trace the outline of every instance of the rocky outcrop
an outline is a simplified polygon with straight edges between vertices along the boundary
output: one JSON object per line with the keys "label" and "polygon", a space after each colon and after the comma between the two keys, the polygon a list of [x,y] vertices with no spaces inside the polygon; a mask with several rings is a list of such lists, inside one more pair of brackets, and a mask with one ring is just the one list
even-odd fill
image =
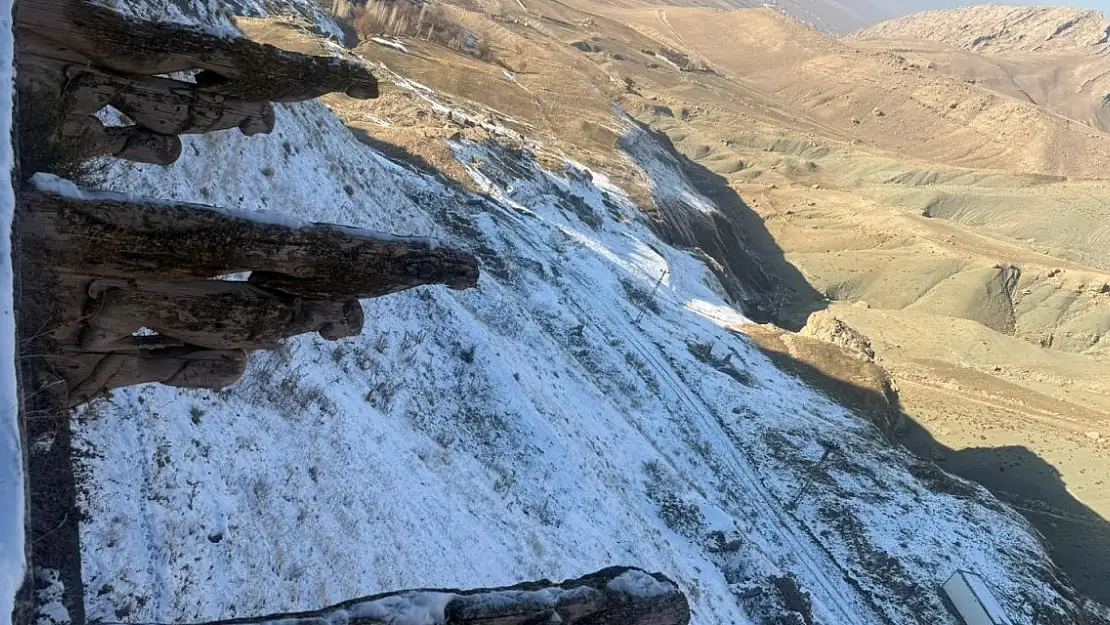
{"label": "rocky outcrop", "polygon": [[813,313],[809,318],[805,327],[800,331],[801,335],[813,337],[835,345],[864,362],[874,362],[875,355],[868,337],[853,328],[827,310]]}
{"label": "rocky outcrop", "polygon": [[798,376],[808,384],[830,396],[833,400],[868,417],[886,437],[892,438],[904,428],[904,419],[895,382],[884,368],[876,362],[870,339],[827,311],[820,311],[812,314],[804,328],[796,334],[771,326],[745,326],[735,329],[747,336],[781,368]]}

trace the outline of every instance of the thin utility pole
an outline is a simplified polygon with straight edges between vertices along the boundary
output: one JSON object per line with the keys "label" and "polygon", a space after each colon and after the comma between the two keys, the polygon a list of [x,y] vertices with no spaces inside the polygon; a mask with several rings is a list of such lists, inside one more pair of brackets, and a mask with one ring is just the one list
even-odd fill
{"label": "thin utility pole", "polygon": [[639,314],[634,322],[635,324],[639,324],[647,309],[647,303],[652,300],[655,294],[659,288],[662,282],[668,273],[669,269],[664,269],[648,297],[644,301],[641,305],[640,313]]}
{"label": "thin utility pole", "polygon": [[809,474],[804,484],[792,500],[788,505],[789,510],[796,510],[798,504],[803,496],[807,491],[815,478],[817,473],[823,466],[835,449],[832,445],[826,445],[824,453],[815,465],[810,469]]}

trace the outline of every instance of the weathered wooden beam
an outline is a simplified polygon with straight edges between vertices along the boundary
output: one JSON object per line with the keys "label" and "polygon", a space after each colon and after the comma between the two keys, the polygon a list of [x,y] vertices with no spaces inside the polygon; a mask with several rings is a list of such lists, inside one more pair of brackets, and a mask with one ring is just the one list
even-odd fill
{"label": "weathered wooden beam", "polygon": [[359,99],[378,97],[378,84],[372,74],[362,65],[341,59],[303,55],[241,38],[227,38],[184,25],[151,22],[126,16],[84,0],[22,0],[17,4],[15,19],[19,56],[28,54],[95,66],[124,75],[149,76],[197,69],[204,70],[197,78],[199,86],[208,91],[249,101],[270,102],[295,102],[314,98],[327,93],[340,92]]}
{"label": "weathered wooden beam", "polygon": [[340,300],[372,298],[427,284],[444,284],[456,290],[476,286],[479,270],[475,256],[420,238],[402,238],[348,227],[301,222],[278,215],[223,210],[201,205],[120,199],[102,194],[81,200],[27,189],[18,196],[18,227],[26,245],[36,245],[55,271],[126,279],[184,281],[252,270],[251,284],[307,298]]}
{"label": "weathered wooden beam", "polygon": [[686,599],[674,583],[660,573],[650,574],[635,568],[613,567],[577,579],[556,583],[544,580],[500,588],[468,590],[418,590],[389,593],[356,599],[316,611],[218,621],[201,625],[553,625],[686,625],[690,619],[690,610]]}
{"label": "weathered wooden beam", "polygon": [[62,99],[67,109],[76,114],[92,115],[107,106],[112,106],[129,117],[137,124],[152,131],[166,135],[197,134],[236,128],[247,136],[272,132],[275,122],[274,110],[269,102],[250,102],[200,90],[195,84],[162,77],[136,78],[107,74],[89,67],[71,68],[64,70],[66,77]]}
{"label": "weathered wooden beam", "polygon": [[58,355],[52,364],[68,385],[67,407],[77,406],[114,389],[146,383],[157,382],[175,387],[218,389],[230,386],[240,379],[246,370],[247,354],[244,350],[208,350],[185,346],[178,348],[152,349],[136,349],[130,352],[68,354]]}
{"label": "weathered wooden beam", "polygon": [[157,133],[137,125],[125,126],[106,126],[97,118],[91,115],[69,117],[64,123],[60,131],[63,135],[56,139],[67,144],[76,152],[73,156],[86,159],[98,156],[111,156],[136,162],[164,165],[172,164],[179,158],[182,150],[181,140],[176,136]]}
{"label": "weathered wooden beam", "polygon": [[[94,114],[107,105],[117,89],[109,94],[107,86],[101,86],[99,92],[86,88],[87,79],[82,77],[92,70],[77,71],[61,62],[39,58],[21,58],[17,78],[21,120],[26,126],[21,128],[21,133],[35,142],[34,150],[61,150],[66,158],[78,161],[102,155],[107,155],[143,163],[170,164],[181,154],[181,141],[176,135],[157,132],[141,125],[107,127]],[[210,98],[223,97],[209,93]]]}
{"label": "weathered wooden beam", "polygon": [[106,351],[133,344],[133,333],[143,327],[188,345],[217,350],[240,349],[276,349],[286,338],[310,332],[319,332],[326,340],[337,340],[357,335],[362,331],[364,322],[363,309],[357,300],[318,300],[306,299],[268,290],[243,282],[212,280],[205,281],[175,282],[100,279],[92,281],[85,309],[85,326],[78,345],[83,351]]}

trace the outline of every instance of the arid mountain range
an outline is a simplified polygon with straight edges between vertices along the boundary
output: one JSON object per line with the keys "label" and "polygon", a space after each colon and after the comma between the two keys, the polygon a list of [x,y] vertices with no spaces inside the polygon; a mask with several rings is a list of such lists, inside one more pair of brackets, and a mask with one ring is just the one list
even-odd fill
{"label": "arid mountain range", "polygon": [[[771,8],[801,19],[819,29],[842,35],[857,29],[885,21],[930,10],[955,8],[967,4],[956,0],[906,0],[892,1],[870,0],[844,0],[838,1],[818,0],[647,0],[652,5],[728,9]],[[629,6],[644,4],[643,0],[616,0],[605,4]]]}

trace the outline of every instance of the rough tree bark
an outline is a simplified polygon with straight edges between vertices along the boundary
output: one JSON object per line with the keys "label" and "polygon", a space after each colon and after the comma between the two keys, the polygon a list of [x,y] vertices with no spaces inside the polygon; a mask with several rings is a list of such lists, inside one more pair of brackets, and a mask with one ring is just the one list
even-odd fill
{"label": "rough tree bark", "polygon": [[186,26],[137,20],[84,0],[21,0],[16,8],[17,44],[20,55],[28,54],[95,66],[123,75],[148,76],[198,69],[203,70],[197,77],[198,85],[210,92],[249,101],[290,102],[308,100],[328,93],[339,92],[362,99],[378,97],[377,81],[367,69],[359,64],[329,57],[315,57],[290,52],[241,38],[226,38]]}
{"label": "rough tree bark", "polygon": [[73,382],[69,394],[67,407],[77,406],[109,390],[147,383],[157,382],[175,387],[216,389],[230,386],[240,379],[246,370],[247,354],[244,350],[206,350],[186,346],[166,349],[137,349],[131,352],[73,354],[60,364],[60,373]]}
{"label": "rough tree bark", "polygon": [[47,255],[55,271],[116,278],[180,281],[254,270],[252,285],[312,299],[355,299],[372,298],[427,284],[444,284],[455,290],[476,286],[479,271],[476,258],[466,252],[439,246],[427,239],[395,237],[336,225],[300,223],[282,216],[221,210],[199,205],[129,201],[113,199],[76,199],[27,190],[18,197],[22,237]]}
{"label": "rough tree bark", "polygon": [[[51,392],[59,405],[74,406],[113,389],[148,382],[190,387],[223,388],[235,382],[244,372],[247,350],[276,348],[285,338],[316,331],[326,340],[337,340],[361,333],[365,319],[359,299],[377,297],[421,285],[444,284],[459,290],[477,285],[478,267],[475,257],[425,240],[401,238],[338,225],[302,223],[279,215],[227,211],[210,207],[90,194],[84,200],[27,189],[20,192],[15,230],[30,266],[37,267],[39,290],[36,316],[47,385],[54,378],[62,385]],[[248,281],[214,280],[220,275],[251,271]],[[157,333],[151,336],[135,336],[143,328]]]}
{"label": "rough tree bark", "polygon": [[85,326],[79,345],[82,350],[96,351],[129,345],[133,333],[143,327],[186,344],[216,350],[239,349],[276,349],[284,338],[317,331],[327,340],[338,340],[360,334],[364,324],[363,309],[357,300],[310,300],[268,290],[244,282],[214,281],[171,282],[99,279],[89,286],[90,299],[86,305]]}
{"label": "rough tree bark", "polygon": [[[336,91],[361,99],[378,97],[378,82],[364,65],[339,58],[307,56],[241,38],[217,36],[189,26],[138,20],[85,0],[23,0],[17,4],[15,18],[19,67],[17,78],[21,99],[31,100],[35,115],[51,114],[60,136],[49,138],[78,161],[103,154],[133,161],[169,165],[179,158],[182,146],[176,135],[239,128],[244,134],[269,133],[274,127],[273,102],[298,102]],[[113,105],[136,123],[125,127],[105,127],[93,115],[107,105]],[[172,72],[198,70],[193,83],[155,76]]]}
{"label": "rough tree bark", "polygon": [[134,78],[107,74],[88,67],[75,68],[71,67],[64,70],[66,77],[63,101],[69,110],[76,114],[92,115],[106,106],[112,106],[132,119],[135,123],[152,131],[167,135],[194,134],[237,128],[245,135],[266,134],[273,130],[275,122],[274,110],[269,102],[247,101],[204,91],[192,84],[161,77]]}

